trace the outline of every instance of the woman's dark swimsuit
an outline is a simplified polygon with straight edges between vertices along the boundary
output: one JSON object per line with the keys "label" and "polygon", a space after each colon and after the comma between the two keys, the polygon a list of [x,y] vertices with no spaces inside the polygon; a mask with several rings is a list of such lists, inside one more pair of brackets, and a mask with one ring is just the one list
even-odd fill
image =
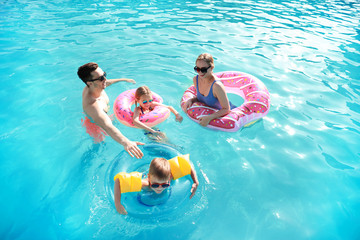
{"label": "woman's dark swimsuit", "polygon": [[[213,91],[213,86],[216,80],[213,82],[211,86],[208,94],[206,97],[200,93],[198,85],[198,74],[196,77],[196,83],[197,99],[201,102],[205,103],[207,106],[218,109],[222,109],[222,107],[218,99],[214,96]],[[229,100],[230,108],[231,109],[232,109],[236,108],[235,104],[234,106]]]}

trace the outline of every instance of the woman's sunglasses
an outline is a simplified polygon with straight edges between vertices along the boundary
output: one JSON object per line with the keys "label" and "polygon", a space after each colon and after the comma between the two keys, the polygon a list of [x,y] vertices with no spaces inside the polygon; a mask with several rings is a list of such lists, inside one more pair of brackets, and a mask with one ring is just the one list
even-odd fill
{"label": "woman's sunglasses", "polygon": [[207,67],[200,68],[196,66],[195,65],[194,70],[195,72],[199,73],[201,70],[202,73],[206,73],[209,68],[211,68],[211,66],[210,66],[206,68]]}
{"label": "woman's sunglasses", "polygon": [[150,103],[154,100],[152,99],[148,101],[143,101],[143,104],[145,104],[149,102]]}
{"label": "woman's sunglasses", "polygon": [[105,71],[104,74],[98,78],[90,80],[87,81],[89,82],[93,82],[99,80],[100,81],[104,81],[105,80],[107,75]]}
{"label": "woman's sunglasses", "polygon": [[154,183],[149,185],[153,188],[159,188],[161,186],[163,188],[167,188],[171,185],[168,183],[164,183],[160,184],[158,183]]}

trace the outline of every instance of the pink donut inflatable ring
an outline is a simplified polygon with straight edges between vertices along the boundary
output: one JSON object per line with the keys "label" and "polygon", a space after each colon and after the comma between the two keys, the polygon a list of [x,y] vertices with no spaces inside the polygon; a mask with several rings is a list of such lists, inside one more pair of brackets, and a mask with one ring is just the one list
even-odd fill
{"label": "pink donut inflatable ring", "polygon": [[[267,114],[270,107],[270,95],[264,83],[252,75],[241,72],[231,71],[215,73],[216,77],[222,82],[225,87],[227,93],[232,93],[240,96],[244,99],[244,103],[240,106],[231,110],[227,115],[212,120],[207,127],[223,131],[234,132],[242,128],[250,125]],[[199,102],[194,102],[191,107],[187,109],[186,113],[193,121],[198,122],[197,117],[209,115],[219,110],[207,106],[203,103]],[[184,93],[181,100],[181,106],[190,98],[196,97],[196,89],[194,85],[191,85]]]}
{"label": "pink donut inflatable ring", "polygon": [[[135,127],[133,123],[133,112],[130,107],[135,103],[135,95],[136,89],[132,89],[124,92],[119,95],[116,99],[114,103],[114,112],[117,119],[123,124],[130,127]],[[170,110],[166,107],[156,106],[153,110],[145,114],[140,115],[139,120],[143,123],[147,125],[148,127],[152,127],[162,122],[168,118],[170,114]],[[153,101],[160,103],[164,100],[156,93],[152,92]]]}

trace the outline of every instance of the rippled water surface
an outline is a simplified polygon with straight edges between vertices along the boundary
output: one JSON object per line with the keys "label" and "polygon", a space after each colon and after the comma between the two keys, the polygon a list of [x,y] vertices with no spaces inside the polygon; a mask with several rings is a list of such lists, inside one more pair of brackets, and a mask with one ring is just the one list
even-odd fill
{"label": "rippled water surface", "polygon": [[[0,77],[2,85],[0,89],[0,168],[1,209],[0,232],[1,239],[228,239],[360,239],[360,162],[360,56],[360,2],[355,0],[299,1],[165,1],[161,0],[145,1],[39,1],[7,0],[0,4],[1,33],[0,38]],[[76,74],[77,68],[86,62],[95,61],[107,72],[109,78],[128,77],[136,80],[137,84],[119,83],[106,89],[112,104],[120,92],[146,84],[180,112],[179,102],[183,93],[192,83],[193,69],[196,57],[202,52],[209,52],[215,57],[215,72],[234,70],[250,73],[264,82],[271,95],[270,113],[262,120],[250,127],[234,133],[214,131],[199,126],[182,113],[184,120],[180,125],[172,116],[158,127],[169,136],[169,146],[184,154],[189,152],[201,183],[194,198],[158,219],[153,218],[118,215],[106,191],[109,187],[109,170],[123,148],[109,137],[102,143],[96,145],[80,123],[82,118],[81,93],[84,86]],[[130,139],[150,143],[141,130],[128,128],[115,120],[115,125]]]}

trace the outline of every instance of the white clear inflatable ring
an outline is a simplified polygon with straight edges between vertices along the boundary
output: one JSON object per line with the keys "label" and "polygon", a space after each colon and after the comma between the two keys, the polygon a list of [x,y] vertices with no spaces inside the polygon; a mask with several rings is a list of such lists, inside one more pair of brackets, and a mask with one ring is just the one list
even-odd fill
{"label": "white clear inflatable ring", "polygon": [[[129,216],[140,218],[147,218],[151,217],[160,218],[165,216],[171,212],[181,209],[189,200],[191,194],[190,191],[192,184],[192,180],[190,175],[171,181],[171,186],[161,194],[157,194],[152,191],[147,191],[123,193],[121,197],[121,202],[127,211]],[[135,159],[131,157],[123,150],[111,163],[106,171],[105,184],[107,195],[115,211],[113,190],[114,186],[114,176],[119,172],[129,172],[137,171],[143,173],[143,177],[147,177],[149,166],[152,159],[156,157],[164,157],[166,160],[182,154],[175,149],[165,144],[152,143],[142,146],[142,150],[145,156],[141,159]]]}

